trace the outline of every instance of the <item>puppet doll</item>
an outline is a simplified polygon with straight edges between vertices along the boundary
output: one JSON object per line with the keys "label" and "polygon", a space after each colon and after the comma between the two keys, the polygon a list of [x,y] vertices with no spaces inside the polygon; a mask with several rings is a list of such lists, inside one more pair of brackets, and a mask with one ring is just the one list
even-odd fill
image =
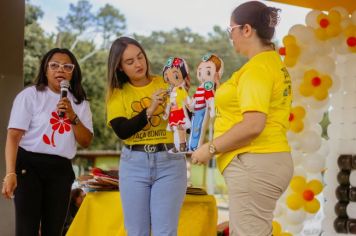
{"label": "puppet doll", "polygon": [[219,84],[219,79],[221,78],[223,71],[223,62],[221,58],[214,54],[208,54],[203,56],[197,70],[197,77],[200,83],[194,95],[192,103],[190,104],[190,108],[193,112],[192,124],[190,137],[189,142],[189,150],[192,151],[196,150],[204,141],[207,128],[209,124],[209,120],[215,117],[214,94],[216,88]]}
{"label": "puppet doll", "polygon": [[185,61],[181,58],[173,57],[169,57],[163,69],[163,76],[166,82],[170,83],[170,93],[169,100],[167,103],[165,116],[163,118],[168,119],[168,125],[167,129],[174,132],[174,136],[175,148],[171,151],[176,152],[187,152],[186,135],[186,130],[190,128],[191,124],[188,114],[187,110],[187,106],[189,106],[190,100],[187,92],[185,88],[185,81],[189,78],[188,71],[188,67]]}

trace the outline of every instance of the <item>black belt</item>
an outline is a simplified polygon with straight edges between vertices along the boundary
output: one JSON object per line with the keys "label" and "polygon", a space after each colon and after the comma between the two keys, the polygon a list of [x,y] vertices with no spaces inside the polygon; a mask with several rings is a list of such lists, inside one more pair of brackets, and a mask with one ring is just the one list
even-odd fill
{"label": "black belt", "polygon": [[133,151],[139,151],[149,153],[153,153],[163,151],[167,151],[173,148],[174,146],[174,144],[172,143],[161,143],[159,144],[151,144],[133,145],[125,145],[125,147]]}

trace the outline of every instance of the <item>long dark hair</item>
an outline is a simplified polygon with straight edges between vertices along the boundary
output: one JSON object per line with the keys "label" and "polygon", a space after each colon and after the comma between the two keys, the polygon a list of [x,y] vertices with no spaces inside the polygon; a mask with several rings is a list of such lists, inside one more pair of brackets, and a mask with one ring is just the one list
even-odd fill
{"label": "long dark hair", "polygon": [[71,60],[71,62],[75,65],[74,69],[72,73],[72,78],[70,81],[70,86],[69,91],[72,93],[76,100],[75,103],[79,105],[82,101],[87,100],[87,97],[85,92],[81,84],[82,78],[81,70],[78,62],[76,58],[71,51],[65,48],[53,48],[44,55],[41,61],[40,68],[37,76],[35,82],[36,89],[39,91],[44,91],[48,85],[48,79],[46,75],[47,67],[48,67],[48,63],[53,56],[54,54],[59,53],[68,55]]}
{"label": "long dark hair", "polygon": [[119,65],[120,67],[122,56],[128,45],[134,45],[138,47],[142,52],[146,60],[146,64],[147,68],[146,75],[149,79],[150,75],[149,62],[145,51],[139,42],[134,39],[127,37],[120,37],[115,40],[111,46],[108,61],[108,75],[107,73],[108,81],[108,92],[110,96],[114,88],[122,88],[125,83],[129,81],[128,77],[124,71],[120,70]]}
{"label": "long dark hair", "polygon": [[256,30],[258,36],[263,44],[274,47],[274,45],[271,41],[274,35],[275,31],[275,27],[279,21],[279,11],[281,10],[273,7],[269,7],[262,3],[257,1],[250,1],[240,5],[234,9],[231,16],[234,23],[241,25],[249,24],[253,28]]}

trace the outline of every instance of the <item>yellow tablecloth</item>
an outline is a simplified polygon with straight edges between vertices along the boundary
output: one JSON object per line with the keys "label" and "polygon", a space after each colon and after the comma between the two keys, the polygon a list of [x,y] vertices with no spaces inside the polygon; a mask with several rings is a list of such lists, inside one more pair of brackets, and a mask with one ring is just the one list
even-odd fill
{"label": "yellow tablecloth", "polygon": [[[87,194],[71,226],[68,231],[67,236],[128,236],[125,232],[123,221],[123,216],[120,196],[120,192],[95,192]],[[217,214],[216,202],[214,197],[210,195],[186,195],[180,215],[178,230],[178,236],[216,236]]]}

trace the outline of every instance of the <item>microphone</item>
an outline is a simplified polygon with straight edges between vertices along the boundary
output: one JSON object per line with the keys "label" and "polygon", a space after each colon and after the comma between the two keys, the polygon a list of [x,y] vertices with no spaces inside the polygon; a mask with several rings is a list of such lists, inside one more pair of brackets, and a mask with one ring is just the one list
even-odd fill
{"label": "microphone", "polygon": [[[62,80],[60,83],[60,97],[61,99],[65,97],[67,97],[68,91],[68,87],[69,89],[70,85],[69,81],[65,80]],[[60,112],[59,115],[59,117],[64,117],[65,113],[64,112]]]}

